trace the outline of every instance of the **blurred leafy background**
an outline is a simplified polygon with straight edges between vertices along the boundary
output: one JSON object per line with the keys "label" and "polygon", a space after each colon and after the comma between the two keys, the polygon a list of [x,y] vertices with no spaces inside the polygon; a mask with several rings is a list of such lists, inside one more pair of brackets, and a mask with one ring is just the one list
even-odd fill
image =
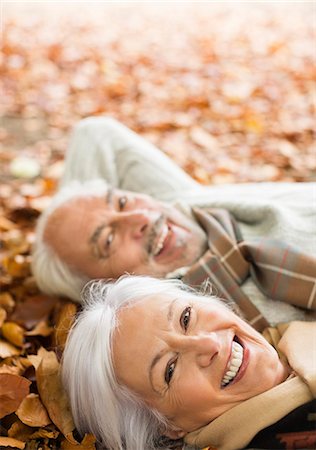
{"label": "blurred leafy background", "polygon": [[316,177],[315,127],[316,33],[316,7],[314,2],[89,2],[1,1],[0,202],[0,283],[0,448],[14,447],[29,450],[65,449],[95,449],[94,438],[89,435],[81,445],[74,440],[71,419],[57,378],[58,362],[76,306],[65,299],[50,298],[39,293],[30,271],[30,254],[36,220],[55,190],[61,173],[70,130],[77,121],[86,116],[103,114],[115,117],[158,146],[201,183],[219,184],[258,181],[313,181]]}

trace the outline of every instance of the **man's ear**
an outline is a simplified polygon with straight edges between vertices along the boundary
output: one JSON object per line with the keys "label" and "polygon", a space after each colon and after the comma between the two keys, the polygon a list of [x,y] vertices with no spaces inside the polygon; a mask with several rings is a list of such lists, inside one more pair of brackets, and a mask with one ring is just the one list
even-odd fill
{"label": "man's ear", "polygon": [[183,438],[187,433],[187,432],[179,428],[169,426],[164,432],[163,434],[171,439],[175,440],[178,439]]}

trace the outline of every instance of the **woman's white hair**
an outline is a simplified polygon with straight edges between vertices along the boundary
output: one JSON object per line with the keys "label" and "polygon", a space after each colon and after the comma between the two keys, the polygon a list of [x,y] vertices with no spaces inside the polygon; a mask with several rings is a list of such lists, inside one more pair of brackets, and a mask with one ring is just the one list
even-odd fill
{"label": "woman's white hair", "polygon": [[32,270],[38,286],[40,290],[50,295],[62,295],[70,298],[79,302],[81,289],[90,278],[73,269],[62,260],[44,239],[44,234],[48,219],[52,213],[64,204],[78,197],[91,196],[104,196],[108,189],[107,183],[101,179],[96,179],[83,182],[75,181],[71,182],[61,189],[54,197],[49,206],[41,216],[38,221],[36,229],[35,242],[32,253]]}
{"label": "woman's white hair", "polygon": [[[169,424],[167,420],[158,412],[147,406],[139,397],[117,382],[114,371],[112,357],[112,340],[114,331],[119,324],[117,317],[119,309],[128,307],[145,298],[152,298],[153,295],[180,298],[186,297],[192,301],[192,297],[202,297],[178,280],[161,280],[143,276],[124,276],[115,282],[107,282],[103,280],[89,282],[83,292],[84,309],[79,315],[68,337],[63,357],[62,368],[62,379],[70,400],[71,408],[76,426],[80,434],[93,433],[104,448],[111,450],[152,450],[157,448],[157,440]],[[215,298],[210,301],[217,301],[223,306],[222,302]]]}

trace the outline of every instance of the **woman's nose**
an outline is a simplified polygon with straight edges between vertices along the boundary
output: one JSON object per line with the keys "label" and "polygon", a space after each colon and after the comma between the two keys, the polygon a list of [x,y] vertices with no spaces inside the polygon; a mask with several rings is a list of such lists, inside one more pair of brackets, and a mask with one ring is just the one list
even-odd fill
{"label": "woman's nose", "polygon": [[188,341],[186,346],[186,350],[190,352],[197,363],[201,367],[205,367],[209,366],[213,358],[215,357],[219,350],[219,343],[218,336],[213,332],[196,336],[188,336],[189,341]]}

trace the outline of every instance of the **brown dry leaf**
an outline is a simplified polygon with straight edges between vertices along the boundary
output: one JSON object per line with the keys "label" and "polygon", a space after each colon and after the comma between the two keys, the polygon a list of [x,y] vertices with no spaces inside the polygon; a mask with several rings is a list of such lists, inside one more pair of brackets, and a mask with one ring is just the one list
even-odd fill
{"label": "brown dry leaf", "polygon": [[27,331],[23,334],[25,334],[25,336],[42,336],[46,337],[50,335],[53,331],[53,327],[49,326],[46,320],[41,320],[31,331]]}
{"label": "brown dry leaf", "polygon": [[37,370],[41,362],[42,359],[43,358],[38,355],[28,355],[28,359],[34,367],[36,371]]}
{"label": "brown dry leaf", "polygon": [[15,278],[21,278],[30,275],[30,264],[26,257],[21,255],[15,255],[14,257],[10,257],[6,258],[3,259],[3,265],[5,269],[8,274]]}
{"label": "brown dry leaf", "polygon": [[11,447],[23,450],[24,449],[26,444],[23,442],[19,440],[13,438],[7,437],[1,437],[0,435],[0,448],[9,448]]}
{"label": "brown dry leaf", "polygon": [[81,443],[79,443],[75,444],[70,442],[66,439],[62,441],[61,445],[61,449],[64,450],[94,450],[96,449],[95,445],[96,441],[96,439],[92,434],[88,434],[86,435],[85,435]]}
{"label": "brown dry leaf", "polygon": [[7,358],[15,355],[19,355],[21,351],[11,344],[1,339],[0,340],[0,357],[3,358]]}
{"label": "brown dry leaf", "polygon": [[77,306],[71,302],[69,302],[62,306],[57,322],[54,335],[54,340],[55,344],[59,349],[63,349],[65,345],[69,331],[74,321],[77,310]]}
{"label": "brown dry leaf", "polygon": [[28,395],[31,382],[25,378],[17,375],[9,374],[0,374],[0,418],[1,418],[13,412],[17,409],[24,398]]}
{"label": "brown dry leaf", "polygon": [[4,231],[12,230],[12,229],[16,228],[16,224],[6,218],[2,216],[0,216],[0,229]]}
{"label": "brown dry leaf", "polygon": [[31,363],[27,358],[15,355],[15,356],[5,358],[2,362],[1,365],[7,365],[14,369],[17,369],[17,374],[21,375],[28,369],[33,365]]}
{"label": "brown dry leaf", "polygon": [[15,302],[12,296],[9,292],[2,292],[4,293],[0,293],[0,306],[8,312],[11,312],[13,309],[15,305]]}
{"label": "brown dry leaf", "polygon": [[60,380],[60,365],[54,352],[49,352],[43,349],[41,352],[42,359],[36,371],[36,377],[38,390],[42,401],[47,410],[50,417],[53,422],[64,435],[71,433],[75,429],[67,397]]}
{"label": "brown dry leaf", "polygon": [[13,313],[10,317],[10,320],[15,321],[23,326],[28,329],[32,329],[37,323],[48,317],[54,307],[58,303],[58,299],[45,295],[36,295],[34,296],[28,296],[22,300],[24,301],[18,303]]}
{"label": "brown dry leaf", "polygon": [[51,423],[50,419],[45,408],[37,394],[31,393],[25,397],[16,412],[16,414],[23,423],[31,427],[43,427]]}
{"label": "brown dry leaf", "polygon": [[41,438],[50,439],[56,439],[59,435],[60,434],[58,430],[53,430],[42,428],[40,428],[31,435],[30,438],[35,439]]}
{"label": "brown dry leaf", "polygon": [[7,365],[8,364],[3,364],[1,365],[0,366],[0,373],[7,373],[17,375],[21,375],[21,373],[23,373],[19,367]]}
{"label": "brown dry leaf", "polygon": [[24,334],[25,330],[17,324],[14,322],[5,322],[2,327],[2,333],[4,338],[8,341],[14,345],[18,347],[23,347],[24,343]]}
{"label": "brown dry leaf", "polygon": [[7,316],[7,312],[1,307],[0,308],[0,328],[1,328]]}
{"label": "brown dry leaf", "polygon": [[33,428],[26,425],[19,420],[16,420],[11,426],[8,431],[8,436],[22,441],[28,441],[30,437],[34,431],[34,429]]}

